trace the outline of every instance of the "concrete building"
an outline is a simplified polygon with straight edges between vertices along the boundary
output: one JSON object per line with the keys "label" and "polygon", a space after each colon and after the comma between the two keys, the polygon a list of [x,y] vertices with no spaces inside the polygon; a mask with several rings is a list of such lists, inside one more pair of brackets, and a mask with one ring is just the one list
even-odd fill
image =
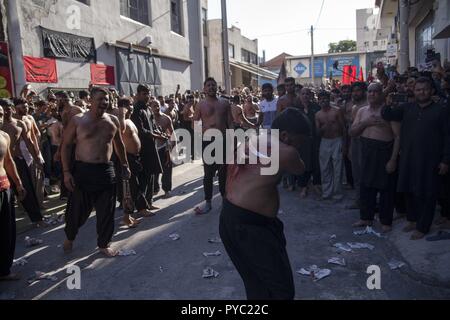
{"label": "concrete building", "polygon": [[[156,94],[172,94],[179,83],[183,89],[202,89],[205,73],[205,50],[207,6],[207,0],[138,0],[134,1],[122,0],[60,0],[56,1],[34,0],[3,0],[8,3],[7,7],[8,29],[7,41],[9,41],[16,92],[17,94],[26,82],[26,71],[24,65],[24,57],[56,58],[57,83],[31,83],[42,94],[48,89],[61,88],[75,90],[87,88],[94,79],[93,71],[97,66],[108,65],[109,79],[113,78],[114,82],[106,84],[117,87],[124,94],[134,94],[138,83],[144,82],[152,86]],[[83,50],[90,50],[88,55]],[[74,53],[79,54],[74,60]]]}
{"label": "concrete building", "polygon": [[[356,77],[359,78],[360,74],[360,69],[362,66],[365,79],[367,74],[366,59],[366,52],[344,52],[342,53],[337,53],[315,54],[315,80],[314,84],[317,85],[324,84],[331,76],[335,79],[342,81],[343,75],[342,70],[344,66],[348,65],[355,66],[357,72]],[[311,55],[306,55],[302,56],[286,57],[286,64],[287,76],[295,78],[298,83],[305,85],[312,84],[311,69]],[[336,61],[339,61],[339,70],[335,70],[333,66]]]}
{"label": "concrete building", "polygon": [[[427,68],[425,61],[427,50],[433,49],[441,55],[442,62],[446,59],[450,59],[450,0],[418,0],[409,2],[409,17],[408,21],[409,39],[409,65],[421,68]],[[379,18],[377,22],[378,33],[391,34],[391,43],[398,45],[398,50],[400,50],[400,30],[399,23],[400,19],[399,8],[399,0],[376,0],[375,4],[380,10]]]}
{"label": "concrete building", "polygon": [[[239,28],[232,26],[228,31],[229,44],[228,46],[230,61],[231,84],[232,88],[247,86],[256,87],[262,81],[267,80],[267,81],[276,79],[279,75],[259,67],[258,50],[258,39],[251,40],[243,36]],[[222,43],[222,19],[208,20],[209,47],[208,64],[209,76],[214,77],[218,83],[219,86],[224,87],[224,77]]]}
{"label": "concrete building", "polygon": [[377,29],[378,13],[375,13],[373,8],[368,8],[366,9],[362,9],[356,10],[357,39],[357,51],[370,53],[368,52],[386,51],[387,47],[388,41],[387,37],[383,39],[379,39]]}

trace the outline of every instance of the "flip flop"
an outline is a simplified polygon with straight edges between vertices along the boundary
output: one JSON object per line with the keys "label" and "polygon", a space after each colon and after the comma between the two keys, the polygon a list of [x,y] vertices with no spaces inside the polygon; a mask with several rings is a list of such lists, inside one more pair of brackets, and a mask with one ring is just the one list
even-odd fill
{"label": "flip flop", "polygon": [[426,240],[431,242],[447,240],[450,240],[450,233],[442,231],[439,231],[436,236],[428,237]]}

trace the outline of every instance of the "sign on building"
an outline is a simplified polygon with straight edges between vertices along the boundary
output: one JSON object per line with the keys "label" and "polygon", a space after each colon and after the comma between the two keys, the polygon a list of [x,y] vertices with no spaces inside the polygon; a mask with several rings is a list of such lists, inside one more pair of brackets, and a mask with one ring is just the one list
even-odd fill
{"label": "sign on building", "polygon": [[[355,56],[349,55],[351,56],[333,56],[328,58],[327,61],[327,75],[331,74],[331,73],[336,77],[340,77],[343,75],[342,71],[344,66],[356,66],[356,69],[358,73],[357,77],[359,77],[360,64],[359,57],[360,56],[354,55]],[[339,70],[334,69],[334,64],[337,60],[339,63]]]}
{"label": "sign on building", "polygon": [[300,63],[297,64],[294,68],[294,69],[298,74],[301,78],[304,75],[305,71],[309,70],[308,69],[304,64],[300,62]]}
{"label": "sign on building", "polygon": [[386,57],[389,58],[397,58],[398,50],[398,48],[397,44],[389,44],[387,47],[386,53]]}
{"label": "sign on building", "polygon": [[[316,58],[314,61],[314,77],[316,78],[320,78],[324,77],[325,70],[324,69],[324,59],[322,58]],[[310,75],[311,78],[311,69],[309,73]],[[310,65],[311,67],[311,64]]]}

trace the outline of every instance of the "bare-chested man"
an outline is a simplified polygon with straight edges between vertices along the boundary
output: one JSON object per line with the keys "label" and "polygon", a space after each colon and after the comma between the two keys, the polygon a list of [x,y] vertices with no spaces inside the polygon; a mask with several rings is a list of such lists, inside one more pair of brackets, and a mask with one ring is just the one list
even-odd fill
{"label": "bare-chested man", "polygon": [[316,123],[316,129],[321,140],[319,155],[322,183],[322,199],[325,200],[332,198],[335,200],[341,200],[343,197],[341,190],[342,151],[344,132],[345,128],[344,121],[341,111],[337,108],[330,106],[330,93],[326,91],[321,91],[318,95],[319,104],[322,109],[316,115],[315,119]]}
{"label": "bare-chested man", "polygon": [[260,114],[260,109],[258,105],[253,101],[253,96],[250,95],[245,98],[245,100],[243,108],[245,118],[253,125],[251,127],[247,126],[247,128],[253,128],[258,127]]}
{"label": "bare-chested man", "polygon": [[[280,205],[280,201],[277,186],[280,182],[283,174],[301,175],[304,171],[304,164],[297,151],[303,142],[311,133],[311,127],[307,118],[298,109],[288,108],[275,119],[272,125],[272,129],[279,130],[279,170],[275,175],[261,175],[262,164],[230,165],[228,169],[227,192],[220,219],[220,235],[227,252],[236,268],[243,279],[248,300],[285,300],[294,299],[295,293],[292,272],[286,249],[286,242],[283,230],[283,224],[277,217]],[[256,143],[269,143],[267,150],[271,150],[270,138],[264,142],[264,137],[259,136],[254,138],[252,145],[256,147]]]}
{"label": "bare-chested man", "polygon": [[[163,170],[161,181],[163,191],[165,192],[165,198],[170,198],[172,189],[172,175],[173,165],[171,159],[170,154],[172,150],[175,146],[175,142],[167,141],[157,140],[156,145],[161,162]],[[150,106],[154,115],[156,124],[160,130],[162,134],[170,138],[174,132],[174,129],[171,117],[161,112],[159,102],[157,101],[150,102]],[[159,175],[157,175],[155,181],[155,192],[159,191],[160,188],[159,183]]]}
{"label": "bare-chested man", "polygon": [[[131,196],[134,206],[138,212],[138,214],[144,217],[149,217],[154,215],[150,210],[150,206],[145,198],[145,194],[147,185],[145,180],[145,176],[140,155],[142,146],[138,134],[138,130],[134,124],[130,119],[133,112],[133,106],[131,98],[119,98],[118,105],[119,109],[123,109],[127,110],[125,117],[125,131],[123,135],[123,141],[126,149],[128,162],[130,166],[131,176],[129,183]],[[138,223],[131,216],[131,212],[124,212],[124,224],[131,228],[135,227]]]}
{"label": "bare-chested man", "polygon": [[256,125],[252,123],[247,119],[245,115],[243,106],[241,104],[241,99],[239,95],[237,95],[233,97],[231,105],[231,112],[233,120],[234,128],[234,129],[255,128],[256,128]]}
{"label": "bare-chested man", "polygon": [[[224,137],[224,144],[223,148],[225,157],[226,144],[225,139],[227,129],[233,129],[233,122],[229,102],[226,100],[218,99],[217,94],[217,82],[212,78],[207,78],[204,84],[204,92],[206,95],[206,99],[201,101],[198,105],[194,117],[194,121],[202,121],[203,136],[208,129],[216,129],[221,131]],[[223,198],[225,196],[226,178],[226,169],[225,160],[221,163],[209,164],[204,163],[204,182],[203,180],[206,204],[202,207],[197,207],[195,210],[196,214],[200,215],[208,213],[212,210],[213,184],[213,180],[216,173],[218,170],[220,192]],[[203,141],[203,153],[211,142],[207,141]]]}
{"label": "bare-chested man", "polygon": [[[24,121],[13,118],[14,111],[14,107],[10,100],[1,99],[0,104],[3,108],[5,118],[4,119],[2,130],[8,134],[10,139],[10,151],[18,171],[27,194],[25,198],[21,201],[23,207],[29,216],[32,223],[39,227],[46,227],[47,225],[43,220],[43,218],[34,186],[29,165],[33,160],[40,164],[41,161],[31,138],[31,126],[29,121]],[[27,108],[27,104],[23,99],[19,98],[14,101],[20,104],[20,108]],[[25,156],[29,156],[28,160]]]}
{"label": "bare-chested man", "polygon": [[[360,136],[356,137],[350,137],[350,142],[349,155],[351,160],[353,184],[355,189],[355,201],[346,208],[354,211],[360,209],[360,192],[361,170],[361,147]],[[357,112],[363,107],[367,106],[367,86],[365,82],[357,82],[352,84],[352,98],[353,104],[351,112],[351,120],[349,130],[350,131],[353,124],[356,118]]]}
{"label": "bare-chested man", "polygon": [[[15,210],[14,205],[11,200],[10,178],[14,184],[19,200],[23,200],[26,192],[23,186],[10,152],[10,136],[6,133],[0,130],[0,281],[8,281],[19,280],[20,277],[16,274],[11,273],[11,267],[13,263],[16,239],[16,231]],[[4,112],[2,107],[0,106],[0,129],[3,124]],[[10,105],[11,103],[1,98],[0,105]]]}
{"label": "bare-chested man", "polygon": [[381,113],[385,100],[382,85],[378,83],[374,83],[369,86],[368,93],[368,98],[369,106],[363,107],[358,111],[356,118],[350,132],[353,137],[360,136],[361,142],[361,169],[364,174],[361,176],[360,213],[362,219],[353,226],[356,227],[364,227],[373,225],[376,208],[377,194],[380,193],[380,220],[384,232],[389,232],[392,228],[394,205],[395,207],[396,181],[396,177],[394,174],[397,168],[397,162],[400,146],[400,124],[393,122],[390,123],[382,119]]}
{"label": "bare-chested man", "polygon": [[[125,149],[122,139],[119,120],[115,117],[106,113],[109,101],[108,92],[102,88],[93,88],[91,92],[92,102],[90,111],[73,117],[65,131],[61,152],[64,175],[64,182],[67,188],[71,193],[66,214],[66,226],[65,230],[67,238],[64,244],[64,252],[70,252],[79,229],[88,219],[93,209],[96,208],[97,223],[98,245],[101,252],[110,257],[114,256],[118,253],[109,247],[114,231],[114,217],[116,202],[116,175],[111,158],[114,149],[122,166],[122,176],[126,181],[131,177]],[[71,151],[75,144],[75,165],[71,165]]]}
{"label": "bare-chested man", "polygon": [[192,94],[188,94],[186,97],[186,102],[184,106],[180,112],[180,122],[181,128],[187,130],[190,134],[190,139],[191,143],[189,153],[191,157],[191,162],[195,161],[194,142],[194,123],[193,121],[195,109],[197,102]]}
{"label": "bare-chested man", "polygon": [[296,89],[295,84],[295,79],[293,78],[286,78],[285,83],[286,94],[278,99],[277,106],[277,112],[280,113],[286,109],[286,108],[293,107],[299,107],[301,103],[300,103],[299,99],[296,95],[295,90]]}

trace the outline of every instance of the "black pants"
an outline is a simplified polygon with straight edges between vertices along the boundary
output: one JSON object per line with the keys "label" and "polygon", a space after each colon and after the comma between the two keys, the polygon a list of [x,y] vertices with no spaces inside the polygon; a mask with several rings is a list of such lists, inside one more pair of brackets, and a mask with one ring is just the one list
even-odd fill
{"label": "black pants", "polygon": [[345,168],[347,184],[353,188],[354,188],[354,182],[353,177],[352,164],[350,160],[347,156],[344,156],[343,159],[345,161],[343,161]]}
{"label": "black pants", "polygon": [[313,185],[316,186],[321,185],[321,180],[320,171],[318,172],[312,171],[308,171],[303,174],[304,175],[299,176],[299,186],[302,188],[306,188],[312,177],[313,181]]}
{"label": "black pants", "polygon": [[25,160],[21,158],[15,157],[14,160],[19,175],[26,193],[25,199],[21,203],[23,207],[27,213],[31,221],[34,223],[44,220],[43,219],[40,208],[38,199],[36,193],[32,180],[30,170]]}
{"label": "black pants", "polygon": [[360,186],[360,214],[361,220],[368,221],[373,221],[377,207],[377,197],[378,193],[380,194],[379,207],[379,215],[381,224],[385,226],[392,226],[393,220],[393,214],[395,206],[396,194],[396,183],[395,176],[393,176],[387,188],[382,190],[374,188],[367,187],[363,185]]}
{"label": "black pants", "polygon": [[277,218],[271,219],[236,206],[225,200],[220,220],[220,235],[226,250],[236,268],[243,280],[248,300],[293,300],[295,295],[295,290],[292,271],[286,249],[286,241],[283,232],[283,223]]}
{"label": "black pants", "polygon": [[133,201],[137,210],[140,211],[151,208],[147,201],[145,197],[146,189],[145,176],[143,168],[140,157],[131,154],[127,154],[127,158],[130,166],[131,176],[129,183],[130,183],[130,190]]}
{"label": "black pants", "polygon": [[186,130],[190,133],[190,151],[189,149],[191,160],[195,160],[194,140],[194,130],[192,126],[192,122],[190,121],[181,121],[181,127]]}
{"label": "black pants", "polygon": [[66,215],[66,222],[65,233],[69,241],[74,241],[80,227],[84,226],[94,208],[96,210],[98,243],[98,248],[107,248],[112,238],[114,231],[114,218],[116,203],[116,187],[114,169],[113,164],[89,164],[77,162],[74,170],[75,188],[74,192],[70,194],[67,206]]}
{"label": "black pants", "polygon": [[406,194],[407,218],[408,221],[417,223],[417,229],[420,233],[428,234],[432,225],[435,213],[437,202],[437,196],[433,194],[420,196],[409,193]]}
{"label": "black pants", "polygon": [[441,214],[442,218],[445,218],[450,219],[450,176],[448,175],[440,177],[441,182],[441,186],[440,191],[438,202],[441,208]]}
{"label": "black pants", "polygon": [[[206,164],[204,161],[204,178],[203,182],[205,195],[205,201],[211,201],[213,196],[213,181],[217,171],[218,175],[219,181],[219,189],[222,196],[224,198],[226,191],[227,168],[225,160],[223,163],[225,164]],[[203,141],[203,153],[205,149],[211,142],[207,142]],[[224,139],[224,160],[226,156],[226,143]],[[214,156],[214,153],[211,155]]]}
{"label": "black pants", "polygon": [[0,192],[0,277],[8,276],[13,262],[15,249],[16,239],[16,232],[15,209],[12,203],[11,198],[11,190],[10,190]]}
{"label": "black pants", "polygon": [[[167,148],[162,148],[164,149],[159,150],[158,153],[162,163],[163,171],[161,180],[162,188],[165,192],[169,192],[172,191],[172,177],[173,167],[172,162],[170,159],[170,155],[167,150]],[[155,190],[160,190],[159,181],[159,179],[160,175],[157,175],[155,181]]]}

